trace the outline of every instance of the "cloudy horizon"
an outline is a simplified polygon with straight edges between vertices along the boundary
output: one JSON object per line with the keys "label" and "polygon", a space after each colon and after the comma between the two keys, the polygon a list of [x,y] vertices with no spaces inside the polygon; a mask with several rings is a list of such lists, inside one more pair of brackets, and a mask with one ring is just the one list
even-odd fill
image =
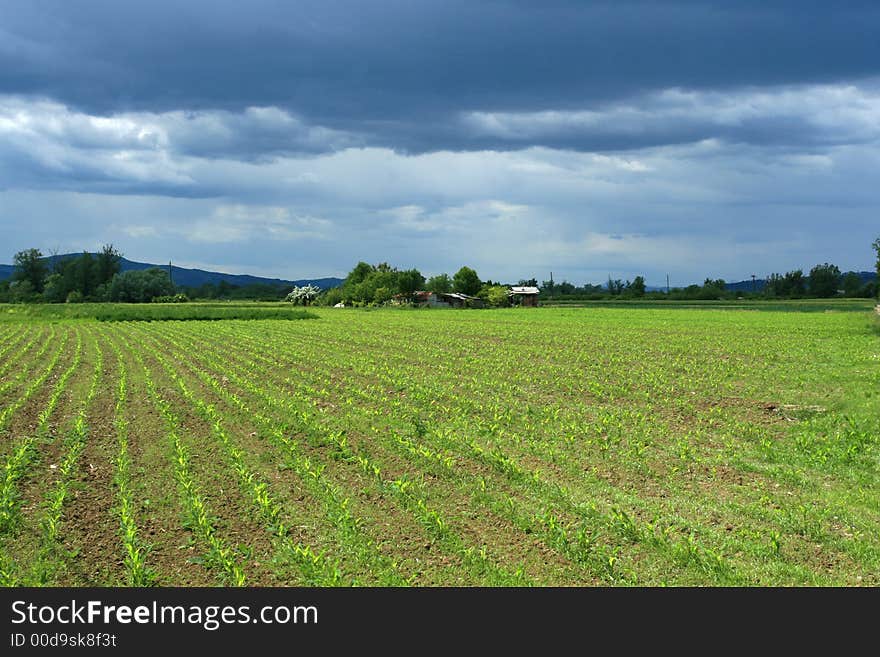
{"label": "cloudy horizon", "polygon": [[578,284],[644,275],[650,285],[685,285],[711,277],[733,281],[831,262],[845,270],[873,270],[872,240],[879,236],[880,93],[880,7],[856,1],[840,8],[812,2],[708,3],[458,1],[249,3],[201,2],[125,5],[108,1],[0,1],[0,263],[23,248],[77,252],[113,242],[129,259],[291,279],[343,276],[360,260],[418,268],[427,275],[473,266],[485,280],[565,279]]}

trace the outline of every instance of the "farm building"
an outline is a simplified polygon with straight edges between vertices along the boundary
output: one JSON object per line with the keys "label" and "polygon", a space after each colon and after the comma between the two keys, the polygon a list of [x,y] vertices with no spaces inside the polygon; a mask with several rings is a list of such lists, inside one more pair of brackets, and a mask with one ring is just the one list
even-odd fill
{"label": "farm building", "polygon": [[417,291],[412,294],[397,294],[392,297],[391,302],[394,305],[404,305],[410,303],[419,306],[438,307],[444,307],[447,305],[439,301],[434,293],[427,291]]}
{"label": "farm building", "polygon": [[528,307],[538,307],[538,302],[539,288],[531,286],[514,286],[509,290],[508,295],[512,303]]}
{"label": "farm building", "polygon": [[483,300],[477,297],[467,295],[459,293],[438,293],[436,295],[440,302],[454,308],[461,308],[465,307],[472,308],[483,308]]}
{"label": "farm building", "polygon": [[457,308],[468,307],[479,308],[483,306],[482,300],[478,298],[458,293],[436,293],[428,291],[418,291],[411,295],[398,294],[392,299],[392,303],[399,304],[404,304],[411,301],[416,305],[430,307],[450,307]]}

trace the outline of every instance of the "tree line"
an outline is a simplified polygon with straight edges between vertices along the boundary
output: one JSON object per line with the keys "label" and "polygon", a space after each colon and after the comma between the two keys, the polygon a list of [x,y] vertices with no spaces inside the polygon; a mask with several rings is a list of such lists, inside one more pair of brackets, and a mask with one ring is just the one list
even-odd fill
{"label": "tree line", "polygon": [[[76,256],[46,258],[39,249],[26,249],[15,254],[12,279],[0,282],[0,302],[44,302],[48,303],[184,301],[190,299],[230,299],[289,300],[299,303],[344,304],[353,306],[382,305],[394,300],[404,303],[413,301],[416,291],[427,291],[439,294],[454,292],[480,299],[485,306],[498,307],[510,305],[509,285],[482,279],[472,267],[462,266],[453,276],[443,273],[427,278],[417,269],[399,269],[384,262],[374,265],[361,261],[351,270],[341,285],[321,293],[291,294],[290,288],[263,284],[237,286],[224,281],[193,287],[175,286],[168,271],[159,267],[121,272],[122,255],[111,243],[95,254],[87,253]],[[706,300],[742,297],[763,298],[828,298],[836,296],[870,298],[880,295],[880,236],[872,244],[876,257],[877,278],[866,282],[855,272],[842,273],[836,265],[829,263],[816,264],[806,275],[801,269],[768,275],[762,290],[728,290],[725,280],[706,278],[703,284],[648,292],[644,276],[636,276],[632,281],[609,278],[605,285],[586,284],[578,286],[565,280],[561,282],[520,279],[517,285],[538,287],[542,299],[653,299]]]}
{"label": "tree line", "polygon": [[177,292],[166,269],[154,268],[121,272],[122,255],[111,243],[102,247],[100,252],[93,254],[86,252],[77,256],[46,258],[39,249],[29,249],[15,253],[13,274],[10,280],[0,282],[0,302],[35,302],[54,303],[103,302],[149,302],[155,299],[174,300]]}
{"label": "tree line", "polygon": [[140,270],[121,271],[122,254],[111,244],[107,244],[96,254],[86,252],[73,256],[46,256],[38,249],[26,249],[15,254],[13,275],[10,280],[0,281],[0,302],[29,303],[127,302],[140,303],[156,301],[167,302],[179,302],[191,299],[218,300],[252,300],[281,301],[290,290],[287,286],[256,283],[240,286],[222,280],[218,283],[208,283],[198,286],[182,286],[174,284],[168,270],[157,267]]}
{"label": "tree line", "polygon": [[475,270],[464,265],[451,277],[445,273],[434,276],[428,279],[417,269],[399,269],[384,262],[374,265],[360,261],[349,273],[342,284],[327,291],[318,298],[318,302],[327,305],[334,305],[341,303],[354,306],[381,305],[396,299],[404,302],[412,301],[416,292],[427,291],[438,293],[446,293],[455,292],[470,296],[478,296],[488,286],[479,277]]}

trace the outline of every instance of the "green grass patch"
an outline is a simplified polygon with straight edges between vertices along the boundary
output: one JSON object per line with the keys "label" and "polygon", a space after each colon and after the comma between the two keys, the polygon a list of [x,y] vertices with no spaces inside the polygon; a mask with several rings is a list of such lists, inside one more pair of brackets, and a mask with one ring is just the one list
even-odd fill
{"label": "green grass patch", "polygon": [[711,309],[746,310],[772,312],[868,312],[876,302],[871,299],[812,299],[790,300],[755,300],[749,299],[731,300],[591,300],[542,299],[540,303],[544,307],[589,308],[609,307],[669,309]]}
{"label": "green grass patch", "polygon": [[93,320],[114,322],[127,321],[207,321],[230,320],[286,320],[315,319],[316,315],[301,308],[293,308],[288,305],[248,303],[244,304],[203,304],[199,303],[181,304],[107,304],[63,304],[0,305],[0,322],[19,322],[63,320]]}

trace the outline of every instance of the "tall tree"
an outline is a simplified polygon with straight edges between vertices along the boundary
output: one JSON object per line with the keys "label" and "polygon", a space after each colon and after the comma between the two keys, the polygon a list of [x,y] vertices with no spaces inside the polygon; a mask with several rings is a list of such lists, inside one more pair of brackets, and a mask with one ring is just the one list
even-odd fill
{"label": "tall tree", "polygon": [[148,269],[128,271],[115,276],[110,286],[109,295],[110,300],[116,302],[132,302],[137,303],[150,302],[154,297],[169,296],[174,294],[175,290],[167,271],[159,268],[152,268]]}
{"label": "tall tree", "polygon": [[841,276],[841,272],[837,266],[829,263],[825,263],[820,265],[816,265],[809,273],[809,290],[811,295],[819,297],[831,297],[836,295]]}
{"label": "tall tree", "polygon": [[452,291],[452,281],[448,274],[443,273],[431,277],[426,284],[428,290],[435,293],[447,293]]}
{"label": "tall tree", "polygon": [[643,276],[636,276],[630,285],[629,284],[628,290],[633,296],[640,297],[644,296],[646,291],[646,285],[645,280]]}
{"label": "tall tree", "polygon": [[417,291],[423,288],[425,281],[424,276],[416,269],[411,269],[398,272],[397,281],[399,292],[410,297]]}
{"label": "tall tree", "polygon": [[120,272],[122,255],[112,244],[106,244],[102,248],[100,253],[96,255],[95,270],[95,287],[110,283],[114,275]]}
{"label": "tall tree", "polygon": [[877,295],[880,299],[880,236],[872,242],[872,246],[876,253],[876,261],[875,265],[877,276],[876,287],[877,285]]}
{"label": "tall tree", "polygon": [[840,283],[846,297],[857,297],[862,291],[863,286],[861,278],[858,273],[850,271],[843,275]]}
{"label": "tall tree", "polygon": [[85,252],[76,260],[75,266],[76,268],[76,289],[81,293],[83,297],[90,297],[95,288],[95,263],[91,253]]}
{"label": "tall tree", "polygon": [[365,262],[362,261],[357,263],[353,270],[349,273],[346,279],[347,283],[354,285],[358,284],[364,281],[375,269],[373,266]]}
{"label": "tall tree", "polygon": [[28,282],[36,293],[42,293],[48,272],[48,268],[42,253],[39,249],[33,248],[21,251],[15,254],[14,259],[15,270],[13,274],[13,280],[21,282]]}
{"label": "tall tree", "polygon": [[453,281],[454,291],[463,294],[474,296],[480,291],[482,284],[476,271],[470,267],[464,266],[453,276]]}

